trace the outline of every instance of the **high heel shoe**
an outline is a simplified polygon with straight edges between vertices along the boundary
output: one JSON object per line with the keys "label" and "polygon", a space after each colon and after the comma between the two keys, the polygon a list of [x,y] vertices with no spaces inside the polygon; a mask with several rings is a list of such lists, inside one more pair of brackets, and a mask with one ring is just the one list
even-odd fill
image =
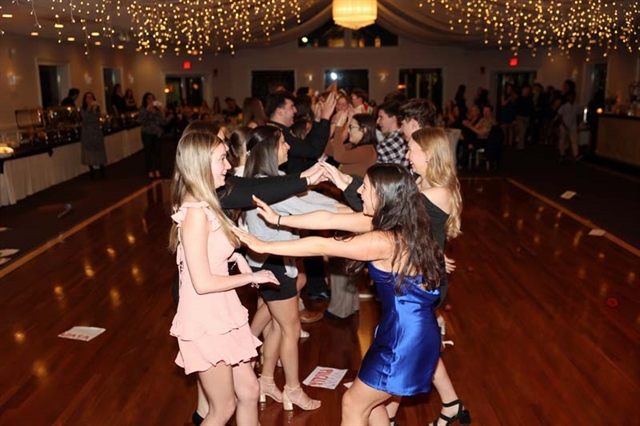
{"label": "high heel shoe", "polygon": [[468,425],[471,423],[471,419],[469,411],[463,408],[463,404],[461,400],[458,399],[448,403],[443,403],[443,407],[452,407],[458,404],[458,411],[453,417],[449,417],[440,412],[439,418],[434,421],[432,426],[438,426],[438,420],[442,419],[446,421],[446,425],[452,425],[455,421],[459,421],[461,425]]}
{"label": "high heel shoe", "polygon": [[294,404],[305,411],[309,411],[318,409],[321,405],[321,401],[312,399],[308,397],[299,384],[296,387],[292,388],[285,385],[283,395],[283,406],[284,410],[288,411],[292,411]]}
{"label": "high heel shoe", "polygon": [[[283,403],[283,398],[282,393],[277,387],[277,386],[273,380],[274,377],[260,376],[259,381],[260,387],[260,391],[259,402],[266,402],[266,396],[268,396],[278,403]],[[271,380],[271,382],[267,382],[262,378]]]}

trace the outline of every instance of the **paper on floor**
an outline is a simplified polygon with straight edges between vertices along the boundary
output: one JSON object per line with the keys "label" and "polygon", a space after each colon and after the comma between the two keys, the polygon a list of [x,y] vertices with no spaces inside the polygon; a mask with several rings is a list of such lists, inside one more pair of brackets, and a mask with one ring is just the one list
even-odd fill
{"label": "paper on floor", "polygon": [[13,255],[20,251],[18,250],[20,249],[0,249],[0,257],[8,257]]}
{"label": "paper on floor", "polygon": [[89,341],[101,334],[106,330],[104,328],[81,326],[75,326],[70,329],[58,335],[58,337],[77,340],[85,341]]}
{"label": "paper on floor", "polygon": [[348,382],[344,383],[344,386],[348,388],[352,388],[351,387],[353,384],[353,382]]}
{"label": "paper on floor", "polygon": [[335,389],[345,375],[347,371],[346,369],[337,369],[329,367],[325,367],[317,366],[311,373],[302,383],[308,386],[330,389]]}
{"label": "paper on floor", "polygon": [[578,193],[571,191],[565,191],[564,193],[560,195],[560,197],[567,200],[572,198]]}
{"label": "paper on floor", "polygon": [[592,228],[588,235],[595,236],[603,236],[606,232],[606,231],[602,229],[598,229],[594,228],[593,230]]}

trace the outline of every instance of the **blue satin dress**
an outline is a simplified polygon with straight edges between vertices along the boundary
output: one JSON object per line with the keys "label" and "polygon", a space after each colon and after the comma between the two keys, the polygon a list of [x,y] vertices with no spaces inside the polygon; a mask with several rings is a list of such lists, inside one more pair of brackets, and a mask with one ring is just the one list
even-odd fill
{"label": "blue satin dress", "polygon": [[396,295],[394,289],[397,274],[377,269],[373,264],[369,263],[369,275],[376,285],[382,306],[382,314],[380,323],[376,329],[374,339],[362,362],[358,377],[362,382],[371,387],[398,396],[408,396],[428,392],[431,387],[431,380],[439,358],[441,340],[434,309],[440,297],[439,290],[427,291],[418,286],[422,283],[422,276],[404,277],[406,285],[403,295]]}

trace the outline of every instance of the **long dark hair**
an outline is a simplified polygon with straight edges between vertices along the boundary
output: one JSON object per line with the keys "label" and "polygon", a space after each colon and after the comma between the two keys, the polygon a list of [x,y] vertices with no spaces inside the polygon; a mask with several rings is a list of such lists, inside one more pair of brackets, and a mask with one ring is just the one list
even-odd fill
{"label": "long dark hair", "polygon": [[151,96],[155,96],[150,92],[146,92],[143,96],[142,101],[141,108],[147,108],[148,106],[148,98]]}
{"label": "long dark hair", "polygon": [[[407,284],[403,284],[404,277],[422,275],[422,284],[426,289],[431,290],[438,288],[442,277],[443,253],[431,232],[431,222],[425,206],[423,197],[409,171],[404,167],[397,164],[375,164],[368,169],[367,175],[377,198],[377,204],[372,222],[374,230],[389,232],[395,243],[395,247],[392,260],[392,265],[396,266],[402,257],[406,259],[398,275],[394,288],[396,294],[402,294]],[[362,266],[362,262],[354,262],[348,269],[354,270]]]}
{"label": "long dark hair", "polygon": [[355,114],[352,118],[357,121],[360,127],[363,131],[363,137],[361,141],[356,146],[368,145],[369,144],[375,147],[378,143],[376,131],[376,119],[373,115],[365,113]]}
{"label": "long dark hair", "polygon": [[233,167],[238,167],[241,158],[246,155],[247,146],[247,142],[252,129],[248,127],[240,127],[233,131],[229,139],[229,160]]}
{"label": "long dark hair", "polygon": [[87,110],[89,106],[89,105],[86,99],[89,94],[93,95],[94,101],[96,100],[95,96],[92,91],[87,91],[83,96],[82,104],[82,108],[83,110]]}
{"label": "long dark hair", "polygon": [[246,126],[253,121],[259,125],[257,126],[266,125],[268,118],[265,113],[262,103],[258,97],[254,97],[244,99],[242,110],[243,108],[243,120],[242,125]]}
{"label": "long dark hair", "polygon": [[278,176],[278,145],[281,135],[281,131],[278,127],[272,126],[259,126],[252,131],[247,142],[247,159],[244,172],[244,177],[254,177],[257,175]]}

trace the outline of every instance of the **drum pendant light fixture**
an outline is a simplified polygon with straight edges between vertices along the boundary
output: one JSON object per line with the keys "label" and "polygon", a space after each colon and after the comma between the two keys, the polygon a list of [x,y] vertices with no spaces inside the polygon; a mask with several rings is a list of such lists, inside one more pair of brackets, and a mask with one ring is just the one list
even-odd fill
{"label": "drum pendant light fixture", "polygon": [[333,0],[332,9],[332,13],[335,24],[349,29],[356,30],[374,23],[377,17],[377,0]]}

